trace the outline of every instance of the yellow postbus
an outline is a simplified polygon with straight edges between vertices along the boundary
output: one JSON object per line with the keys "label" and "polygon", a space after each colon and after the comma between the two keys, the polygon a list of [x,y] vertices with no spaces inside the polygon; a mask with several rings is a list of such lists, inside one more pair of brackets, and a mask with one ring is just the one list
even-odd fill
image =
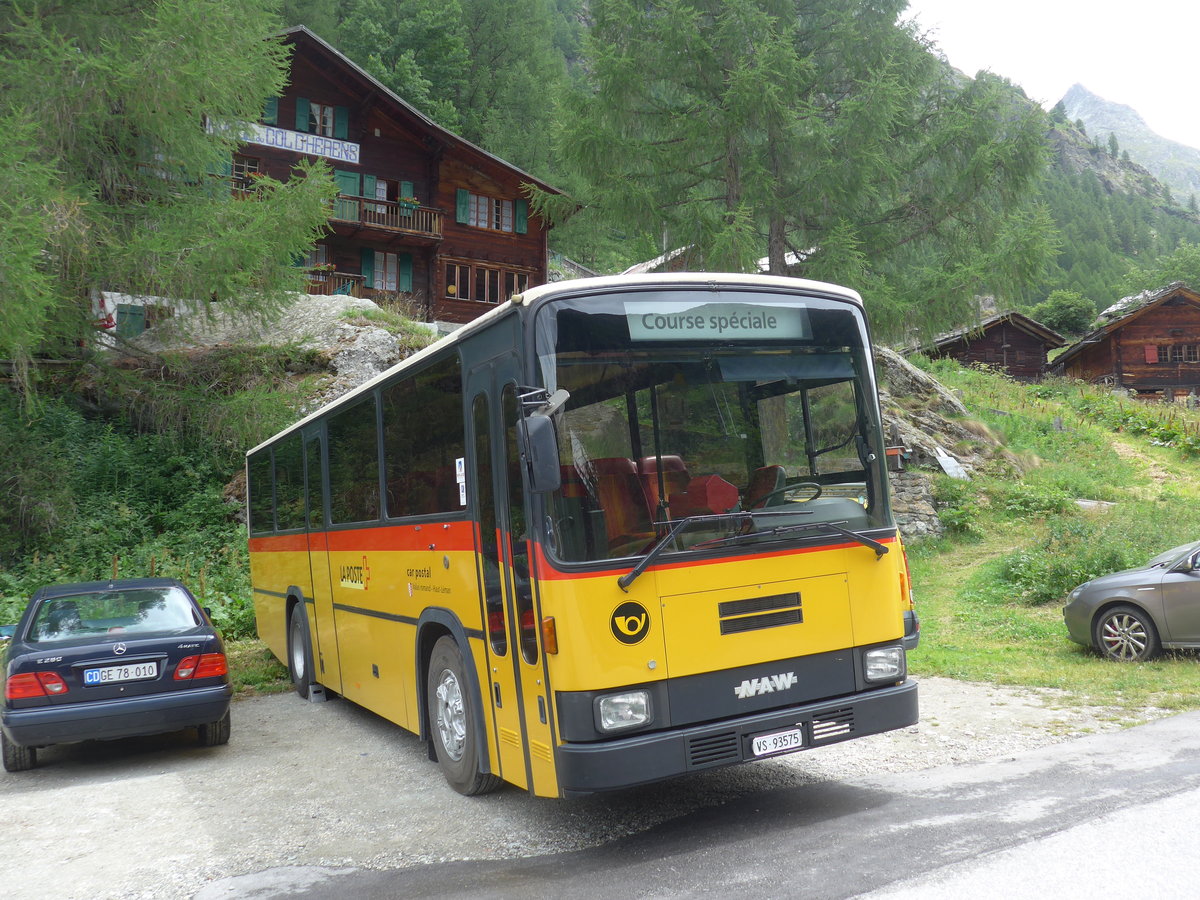
{"label": "yellow postbus", "polygon": [[247,453],[250,561],[258,632],[289,669],[300,696],[335,693],[421,736],[456,791],[476,795],[509,781],[539,796],[576,796],[806,749],[911,725],[917,720],[917,686],[907,678],[906,655],[918,636],[903,549],[889,506],[886,464],[868,330],[858,294],[830,284],[767,276],[675,274],[573,280],[529,289]]}

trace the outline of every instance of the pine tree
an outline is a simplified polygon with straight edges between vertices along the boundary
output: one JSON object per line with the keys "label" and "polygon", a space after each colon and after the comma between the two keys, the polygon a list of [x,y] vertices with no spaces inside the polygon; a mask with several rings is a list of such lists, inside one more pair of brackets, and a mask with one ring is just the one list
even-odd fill
{"label": "pine tree", "polygon": [[562,155],[587,182],[576,198],[627,229],[668,234],[671,248],[684,248],[690,268],[748,270],[759,257],[768,257],[770,270],[840,280],[871,291],[877,323],[897,327],[912,313],[937,315],[940,307],[964,304],[985,284],[1001,290],[1040,268],[1046,254],[1048,223],[1038,210],[1023,206],[1024,191],[1042,164],[1045,116],[1004,81],[985,75],[963,86],[912,32],[895,24],[905,3],[828,0],[596,0],[590,7],[594,20],[587,47],[591,93],[576,101],[564,120]]}
{"label": "pine tree", "polygon": [[320,235],[334,188],[324,166],[303,166],[287,184],[262,178],[255,202],[234,199],[224,177],[238,140],[238,123],[259,119],[266,98],[280,94],[288,71],[285,47],[264,37],[279,29],[264,0],[246,0],[235,7],[221,0],[164,0],[136,5],[103,0],[77,0],[70,4],[0,11],[0,63],[6,75],[0,91],[0,117],[7,136],[0,157],[9,215],[0,218],[0,291],[0,354],[22,359],[48,344],[73,345],[92,334],[91,293],[105,290],[222,305],[228,311],[264,315],[284,302],[284,289],[302,287],[302,275],[291,262]]}

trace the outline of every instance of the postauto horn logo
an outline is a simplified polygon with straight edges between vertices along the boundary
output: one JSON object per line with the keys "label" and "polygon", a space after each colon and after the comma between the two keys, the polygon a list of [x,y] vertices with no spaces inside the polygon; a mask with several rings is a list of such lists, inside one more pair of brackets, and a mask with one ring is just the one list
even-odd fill
{"label": "postauto horn logo", "polygon": [[630,601],[622,604],[614,610],[610,622],[612,633],[617,640],[626,644],[635,644],[644,639],[649,630],[650,622],[648,611],[639,603]]}

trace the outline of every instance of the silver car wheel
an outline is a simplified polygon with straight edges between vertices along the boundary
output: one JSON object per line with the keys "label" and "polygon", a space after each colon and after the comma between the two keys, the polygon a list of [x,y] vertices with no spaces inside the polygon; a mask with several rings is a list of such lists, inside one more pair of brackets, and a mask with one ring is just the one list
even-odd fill
{"label": "silver car wheel", "polygon": [[1115,659],[1132,661],[1146,657],[1152,640],[1143,621],[1137,616],[1125,611],[1118,610],[1110,614],[1101,622],[1100,637],[1105,653]]}
{"label": "silver car wheel", "polygon": [[435,724],[441,744],[449,757],[456,762],[462,760],[467,738],[467,715],[460,683],[454,672],[449,669],[443,669],[439,677],[435,690],[436,703],[435,716]]}

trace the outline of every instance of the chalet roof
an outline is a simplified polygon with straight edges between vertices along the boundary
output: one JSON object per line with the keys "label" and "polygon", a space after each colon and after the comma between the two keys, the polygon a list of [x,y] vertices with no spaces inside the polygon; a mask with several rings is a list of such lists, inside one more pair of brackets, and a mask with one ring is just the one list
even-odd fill
{"label": "chalet roof", "polygon": [[960,342],[968,342],[983,335],[995,327],[1004,324],[1009,324],[1025,332],[1050,348],[1057,348],[1066,344],[1066,340],[1058,333],[1027,316],[1015,311],[1009,311],[985,318],[977,324],[935,336],[932,341],[911,348],[906,352],[915,352],[921,350],[942,350]]}
{"label": "chalet roof", "polygon": [[1097,328],[1063,351],[1051,364],[1053,370],[1062,371],[1066,363],[1083,351],[1086,346],[1100,342],[1132,321],[1173,298],[1182,296],[1200,305],[1200,294],[1190,288],[1184,282],[1175,282],[1155,290],[1147,290],[1121,299],[1101,312],[1097,320]]}
{"label": "chalet roof", "polygon": [[688,251],[691,247],[685,246],[668,251],[657,257],[631,266],[619,273],[621,275],[638,275],[658,272],[661,268]]}
{"label": "chalet roof", "polygon": [[322,53],[332,58],[346,68],[353,77],[364,83],[364,94],[378,94],[399,110],[408,124],[447,146],[457,149],[466,157],[474,157],[480,161],[509,170],[524,181],[550,193],[563,194],[560,190],[442,127],[401,98],[355,63],[305,26],[301,25],[287,28],[280,35],[294,43],[306,42]]}

